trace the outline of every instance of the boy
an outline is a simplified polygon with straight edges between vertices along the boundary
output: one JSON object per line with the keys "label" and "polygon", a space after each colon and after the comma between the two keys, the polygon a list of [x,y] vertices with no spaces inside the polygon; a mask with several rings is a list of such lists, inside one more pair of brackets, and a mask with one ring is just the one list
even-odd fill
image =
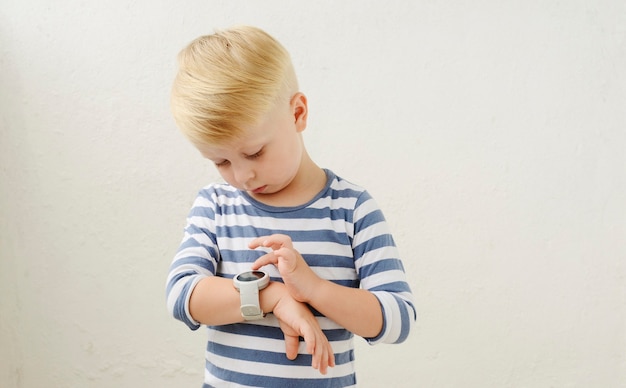
{"label": "boy", "polygon": [[205,324],[208,329],[204,386],[323,387],[355,386],[353,333],[371,343],[398,343],[405,340],[416,317],[412,296],[396,248],[381,211],[366,191],[317,166],[308,155],[301,136],[306,126],[308,110],[306,97],[300,92],[289,55],[282,46],[264,31],[251,27],[238,27],[196,39],[179,54],[179,70],[172,89],[172,111],[178,126],[203,156],[213,162],[226,183],[209,185],[200,191],[189,214],[183,240],[171,266],[167,282],[167,303],[170,313],[194,330]]}

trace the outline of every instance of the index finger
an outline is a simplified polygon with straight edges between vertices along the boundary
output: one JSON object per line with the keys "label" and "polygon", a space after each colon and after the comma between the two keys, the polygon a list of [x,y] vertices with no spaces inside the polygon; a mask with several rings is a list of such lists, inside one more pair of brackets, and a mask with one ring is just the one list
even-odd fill
{"label": "index finger", "polygon": [[251,269],[254,270],[260,269],[262,267],[270,264],[277,265],[278,263],[278,258],[274,254],[270,252],[270,253],[264,255],[259,258],[252,263]]}

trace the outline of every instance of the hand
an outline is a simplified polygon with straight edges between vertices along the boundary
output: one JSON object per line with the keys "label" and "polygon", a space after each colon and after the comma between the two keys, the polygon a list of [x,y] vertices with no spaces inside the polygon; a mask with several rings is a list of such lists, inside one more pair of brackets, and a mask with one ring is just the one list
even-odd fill
{"label": "hand", "polygon": [[290,236],[279,234],[275,234],[270,236],[256,238],[248,245],[252,250],[261,247],[271,248],[272,252],[262,256],[253,263],[252,269],[255,270],[269,264],[275,265],[280,273],[284,283],[287,287],[291,295],[298,301],[307,303],[311,301],[312,296],[322,279],[318,277],[308,265],[299,252],[293,248],[293,244]]}
{"label": "hand", "polygon": [[278,319],[285,338],[285,343],[286,355],[288,359],[293,360],[297,357],[299,345],[299,337],[303,337],[306,345],[306,352],[312,355],[312,367],[320,371],[320,373],[326,375],[328,367],[334,367],[335,363],[333,350],[327,338],[321,329],[316,319],[306,305],[293,299],[290,295],[286,294],[278,302],[274,308],[273,313]]}

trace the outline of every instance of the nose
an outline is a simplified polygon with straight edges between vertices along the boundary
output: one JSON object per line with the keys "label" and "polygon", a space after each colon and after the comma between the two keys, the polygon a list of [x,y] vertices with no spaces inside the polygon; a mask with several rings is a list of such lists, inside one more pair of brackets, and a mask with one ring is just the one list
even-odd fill
{"label": "nose", "polygon": [[256,176],[250,163],[242,162],[237,165],[234,169],[234,177],[236,181],[240,187],[247,188],[247,183]]}

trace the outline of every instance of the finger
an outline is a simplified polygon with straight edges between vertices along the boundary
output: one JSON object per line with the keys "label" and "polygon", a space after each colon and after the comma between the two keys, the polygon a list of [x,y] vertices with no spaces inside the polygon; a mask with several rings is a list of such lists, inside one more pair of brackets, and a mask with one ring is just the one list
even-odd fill
{"label": "finger", "polygon": [[334,353],[332,347],[328,341],[326,344],[326,352],[325,356],[326,366],[323,371],[324,372],[321,373],[326,374],[327,371],[327,367],[334,367],[335,365],[335,358]]}
{"label": "finger", "polygon": [[316,333],[316,345],[313,351],[313,359],[312,366],[314,369],[318,369],[321,374],[326,375],[329,367],[335,367],[335,360],[334,353],[332,347],[323,332],[318,332],[320,333]]}
{"label": "finger", "polygon": [[283,258],[288,260],[296,258],[295,257],[294,250],[283,246],[273,250],[272,252],[275,256],[279,258]]}
{"label": "finger", "polygon": [[263,237],[258,237],[252,240],[248,245],[249,248],[252,249],[256,249],[256,248],[264,246],[263,244],[268,237],[266,236],[261,236]]}
{"label": "finger", "polygon": [[285,341],[285,347],[286,355],[289,360],[293,360],[297,357],[298,353],[299,341],[299,336],[284,335]]}
{"label": "finger", "polygon": [[291,249],[285,248],[283,247],[272,252],[275,257],[277,262],[283,261],[289,263],[295,263],[296,261],[296,257],[294,251]]}
{"label": "finger", "polygon": [[327,346],[329,354],[329,361],[328,365],[331,367],[334,367],[335,365],[335,356],[334,352],[330,343],[328,343]]}
{"label": "finger", "polygon": [[261,243],[263,247],[268,247],[274,250],[280,249],[282,247],[292,248],[293,246],[291,238],[289,236],[282,234],[274,234],[263,238],[259,238],[263,240]]}
{"label": "finger", "polygon": [[277,266],[278,262],[278,258],[275,254],[271,253],[269,253],[260,257],[253,263],[251,269],[256,270],[266,265],[272,264]]}
{"label": "finger", "polygon": [[328,359],[327,349],[325,345],[326,340],[323,334],[318,338],[318,343],[315,349],[315,356],[314,356],[317,361],[317,368],[321,374],[325,375],[327,373]]}
{"label": "finger", "polygon": [[325,338],[323,334],[318,335],[313,329],[308,329],[303,333],[303,337],[305,341],[307,353],[312,356],[311,366],[315,369],[322,371],[321,368],[325,369],[323,357],[324,348],[323,343]]}

